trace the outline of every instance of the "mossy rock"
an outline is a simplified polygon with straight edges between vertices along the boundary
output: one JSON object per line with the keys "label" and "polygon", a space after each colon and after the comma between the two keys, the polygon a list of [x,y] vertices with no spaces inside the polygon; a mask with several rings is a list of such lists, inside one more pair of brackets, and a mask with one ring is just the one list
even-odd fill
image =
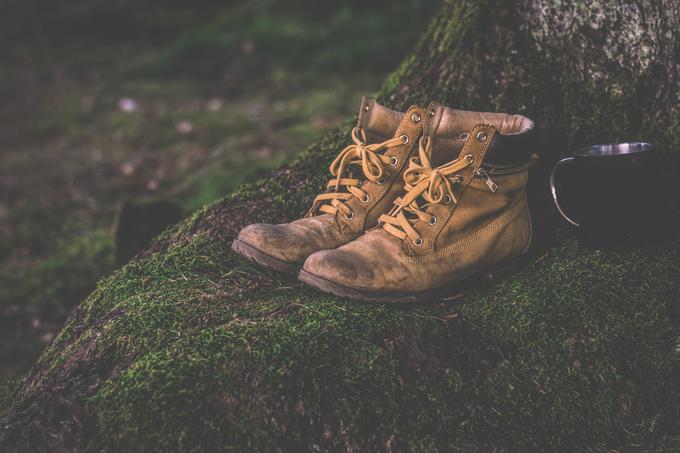
{"label": "mossy rock", "polygon": [[[342,127],[302,153],[294,163],[200,211],[159,237],[148,250],[98,285],[97,290],[81,304],[12,398],[0,420],[1,451],[150,451],[312,451],[340,450],[487,451],[680,450],[680,241],[676,231],[665,241],[604,251],[581,248],[572,231],[557,227],[556,216],[547,203],[545,185],[539,174],[532,187],[533,209],[541,239],[535,263],[517,276],[469,289],[447,303],[396,307],[353,303],[318,293],[298,283],[253,267],[229,252],[229,242],[241,226],[254,221],[281,221],[300,216],[326,177],[326,165],[348,138]],[[678,7],[670,2],[598,3],[535,1],[522,3],[451,0],[443,5],[411,55],[387,81],[378,98],[395,108],[436,97],[459,108],[523,112],[542,125],[543,170],[574,145],[615,140],[648,139],[665,149],[672,190],[677,190],[677,152],[680,143]]]}

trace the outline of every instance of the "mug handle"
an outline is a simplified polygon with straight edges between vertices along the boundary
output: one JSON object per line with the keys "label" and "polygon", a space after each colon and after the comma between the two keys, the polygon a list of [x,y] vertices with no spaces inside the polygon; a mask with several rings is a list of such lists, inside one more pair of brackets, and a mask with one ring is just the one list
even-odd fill
{"label": "mug handle", "polygon": [[558,168],[566,164],[574,164],[574,157],[569,157],[561,160],[556,163],[553,168],[550,175],[549,182],[551,192],[554,203],[561,216],[571,224],[579,228],[580,224],[568,216],[562,208],[558,200],[557,193],[557,189],[555,183],[555,178]]}

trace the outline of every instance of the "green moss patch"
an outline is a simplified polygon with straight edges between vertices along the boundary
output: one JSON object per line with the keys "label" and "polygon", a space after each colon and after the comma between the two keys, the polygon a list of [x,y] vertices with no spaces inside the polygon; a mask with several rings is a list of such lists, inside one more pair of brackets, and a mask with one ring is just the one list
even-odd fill
{"label": "green moss patch", "polygon": [[387,444],[415,450],[506,447],[512,450],[613,448],[658,442],[677,431],[680,401],[675,391],[680,384],[678,311],[680,244],[676,242],[660,248],[604,252],[581,249],[568,235],[541,260],[519,275],[463,293],[454,303],[407,307],[373,306],[339,300],[313,292],[300,284],[254,268],[229,252],[226,245],[201,238],[127,266],[101,285],[38,363],[41,379],[28,384],[24,392],[51,385],[55,375],[79,376],[78,366],[85,353],[110,373],[95,389],[77,388],[87,410],[96,417],[95,430],[84,434],[95,449],[144,451],[154,447],[172,450],[211,449],[375,449]]}

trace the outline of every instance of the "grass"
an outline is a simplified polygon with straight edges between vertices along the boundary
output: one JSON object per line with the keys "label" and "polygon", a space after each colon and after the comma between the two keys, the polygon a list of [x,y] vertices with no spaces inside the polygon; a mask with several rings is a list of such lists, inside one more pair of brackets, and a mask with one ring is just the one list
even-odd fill
{"label": "grass", "polygon": [[9,379],[0,380],[0,413],[3,412],[9,408],[20,385],[22,379],[15,378]]}
{"label": "grass", "polygon": [[[108,234],[119,205],[127,200],[169,199],[189,213],[282,165],[326,130],[354,112],[361,95],[376,91],[385,73],[394,67],[418,30],[397,31],[404,18],[423,23],[433,7],[419,1],[365,5],[354,1],[327,2],[322,8],[312,1],[294,1],[283,7],[277,2],[262,0],[241,4],[205,1],[190,7],[178,3],[122,1],[104,5],[80,0],[49,6],[31,0],[12,3],[11,12],[0,18],[0,33],[5,41],[14,43],[2,57],[0,80],[3,163],[0,173],[0,350],[0,378],[19,375],[31,366],[41,349],[55,335],[71,308],[90,293],[98,280],[112,270],[111,250],[115,245]],[[121,99],[133,99],[136,107],[132,112],[120,109]]]}
{"label": "grass", "polygon": [[112,241],[108,230],[97,230],[84,234],[80,237],[59,243],[54,253],[42,259],[35,260],[31,266],[4,269],[0,276],[0,308],[5,309],[0,322],[0,373],[9,377],[18,376],[28,371],[32,361],[53,338],[71,309],[71,304],[64,302],[73,300],[91,292],[93,285],[101,276],[113,270]]}

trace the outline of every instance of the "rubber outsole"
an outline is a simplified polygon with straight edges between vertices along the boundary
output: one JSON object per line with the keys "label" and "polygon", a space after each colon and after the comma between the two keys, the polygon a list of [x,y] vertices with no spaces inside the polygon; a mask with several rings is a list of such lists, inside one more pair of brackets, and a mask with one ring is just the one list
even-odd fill
{"label": "rubber outsole", "polygon": [[286,262],[271,256],[261,251],[247,243],[238,239],[234,239],[231,246],[231,250],[252,262],[260,266],[282,273],[294,275],[298,273],[302,265],[300,264]]}
{"label": "rubber outsole", "polygon": [[457,292],[474,287],[478,284],[517,273],[529,264],[530,259],[528,254],[524,254],[490,268],[464,276],[460,276],[456,281],[441,287],[420,291],[384,291],[350,287],[317,276],[301,268],[298,276],[299,280],[323,292],[330,293],[340,297],[365,302],[391,304],[401,304],[431,302],[437,302],[452,298]]}

